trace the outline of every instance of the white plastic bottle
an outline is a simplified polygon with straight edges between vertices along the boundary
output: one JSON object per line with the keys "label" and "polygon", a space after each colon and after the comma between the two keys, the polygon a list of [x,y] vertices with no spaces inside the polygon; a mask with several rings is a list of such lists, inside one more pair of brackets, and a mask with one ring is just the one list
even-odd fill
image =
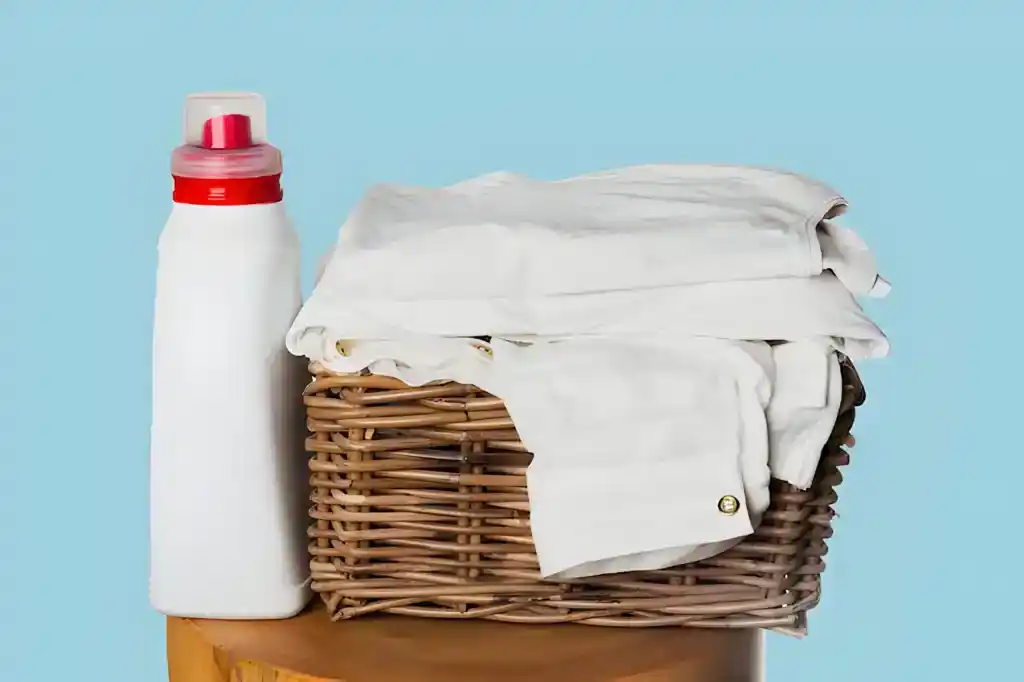
{"label": "white plastic bottle", "polygon": [[258,95],[224,93],[189,96],[185,109],[185,144],[173,152],[174,201],[172,213],[160,238],[154,331],[152,440],[151,445],[151,553],[150,596],[153,607],[168,615],[232,619],[271,619],[293,616],[308,602],[308,561],[306,552],[307,462],[304,454],[301,391],[306,377],[303,366],[285,350],[284,337],[301,304],[299,246],[282,204],[280,152],[266,142],[265,103]]}

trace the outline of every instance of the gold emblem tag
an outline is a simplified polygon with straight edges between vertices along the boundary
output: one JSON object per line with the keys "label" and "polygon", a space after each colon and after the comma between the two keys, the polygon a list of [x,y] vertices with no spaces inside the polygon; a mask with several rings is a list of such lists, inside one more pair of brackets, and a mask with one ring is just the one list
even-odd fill
{"label": "gold emblem tag", "polygon": [[735,515],[739,510],[740,504],[737,498],[731,495],[725,495],[718,502],[718,508],[721,513],[729,515]]}

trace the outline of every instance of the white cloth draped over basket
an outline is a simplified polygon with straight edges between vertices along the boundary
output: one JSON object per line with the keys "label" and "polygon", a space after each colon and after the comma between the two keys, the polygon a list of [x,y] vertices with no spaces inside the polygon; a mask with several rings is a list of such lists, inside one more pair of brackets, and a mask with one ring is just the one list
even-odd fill
{"label": "white cloth draped over basket", "polygon": [[[417,385],[447,380],[471,384],[502,398],[526,447],[535,455],[528,473],[532,533],[543,577],[557,579],[666,567],[717,555],[753,531],[768,505],[771,476],[807,488],[837,415],[841,385],[837,352],[855,359],[885,356],[889,342],[856,302],[856,295],[884,296],[889,288],[862,239],[836,221],[847,205],[834,190],[791,173],[732,166],[645,166],[549,182],[507,174],[490,175],[441,189],[382,186],[371,189],[344,225],[315,290],[288,332],[288,348],[337,372],[371,371]],[[737,509],[721,509],[722,499],[736,500]]]}

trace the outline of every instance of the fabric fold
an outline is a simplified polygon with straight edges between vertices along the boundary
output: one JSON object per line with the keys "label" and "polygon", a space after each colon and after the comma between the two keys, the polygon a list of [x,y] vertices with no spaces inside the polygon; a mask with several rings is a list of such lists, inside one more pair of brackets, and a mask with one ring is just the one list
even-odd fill
{"label": "fabric fold", "polygon": [[825,340],[808,340],[777,345],[772,348],[775,379],[772,397],[767,410],[769,429],[769,463],[774,477],[806,490],[811,486],[823,447],[831,434],[837,418],[842,389],[842,381],[838,357]]}
{"label": "fabric fold", "polygon": [[572,339],[523,345],[499,341],[493,343],[493,370],[484,388],[502,397],[521,437],[535,453],[528,475],[534,539],[543,576],[562,579],[593,574],[645,569],[693,561],[706,544],[748,535],[769,503],[765,410],[770,398],[770,352],[766,344],[672,337],[634,338],[609,337],[596,339]]}
{"label": "fabric fold", "polygon": [[470,296],[493,298],[597,293],[710,282],[813,276],[830,267],[858,296],[865,280],[875,281],[874,260],[852,232],[822,224],[844,213],[847,201],[829,186],[799,175],[765,168],[717,165],[664,165],[631,167],[555,181],[543,181],[508,173],[493,174],[444,188],[425,188],[382,185],[371,188],[350,216],[339,237],[340,263],[333,280],[352,294],[415,301]]}

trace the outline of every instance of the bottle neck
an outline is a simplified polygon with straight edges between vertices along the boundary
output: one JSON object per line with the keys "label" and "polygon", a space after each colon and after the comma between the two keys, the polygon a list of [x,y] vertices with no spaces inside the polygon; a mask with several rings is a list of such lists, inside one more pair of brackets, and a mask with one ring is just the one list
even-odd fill
{"label": "bottle neck", "polygon": [[257,177],[231,178],[198,178],[173,175],[174,186],[173,193],[173,201],[180,204],[229,206],[271,204],[280,202],[283,198],[283,192],[280,181],[281,173]]}

